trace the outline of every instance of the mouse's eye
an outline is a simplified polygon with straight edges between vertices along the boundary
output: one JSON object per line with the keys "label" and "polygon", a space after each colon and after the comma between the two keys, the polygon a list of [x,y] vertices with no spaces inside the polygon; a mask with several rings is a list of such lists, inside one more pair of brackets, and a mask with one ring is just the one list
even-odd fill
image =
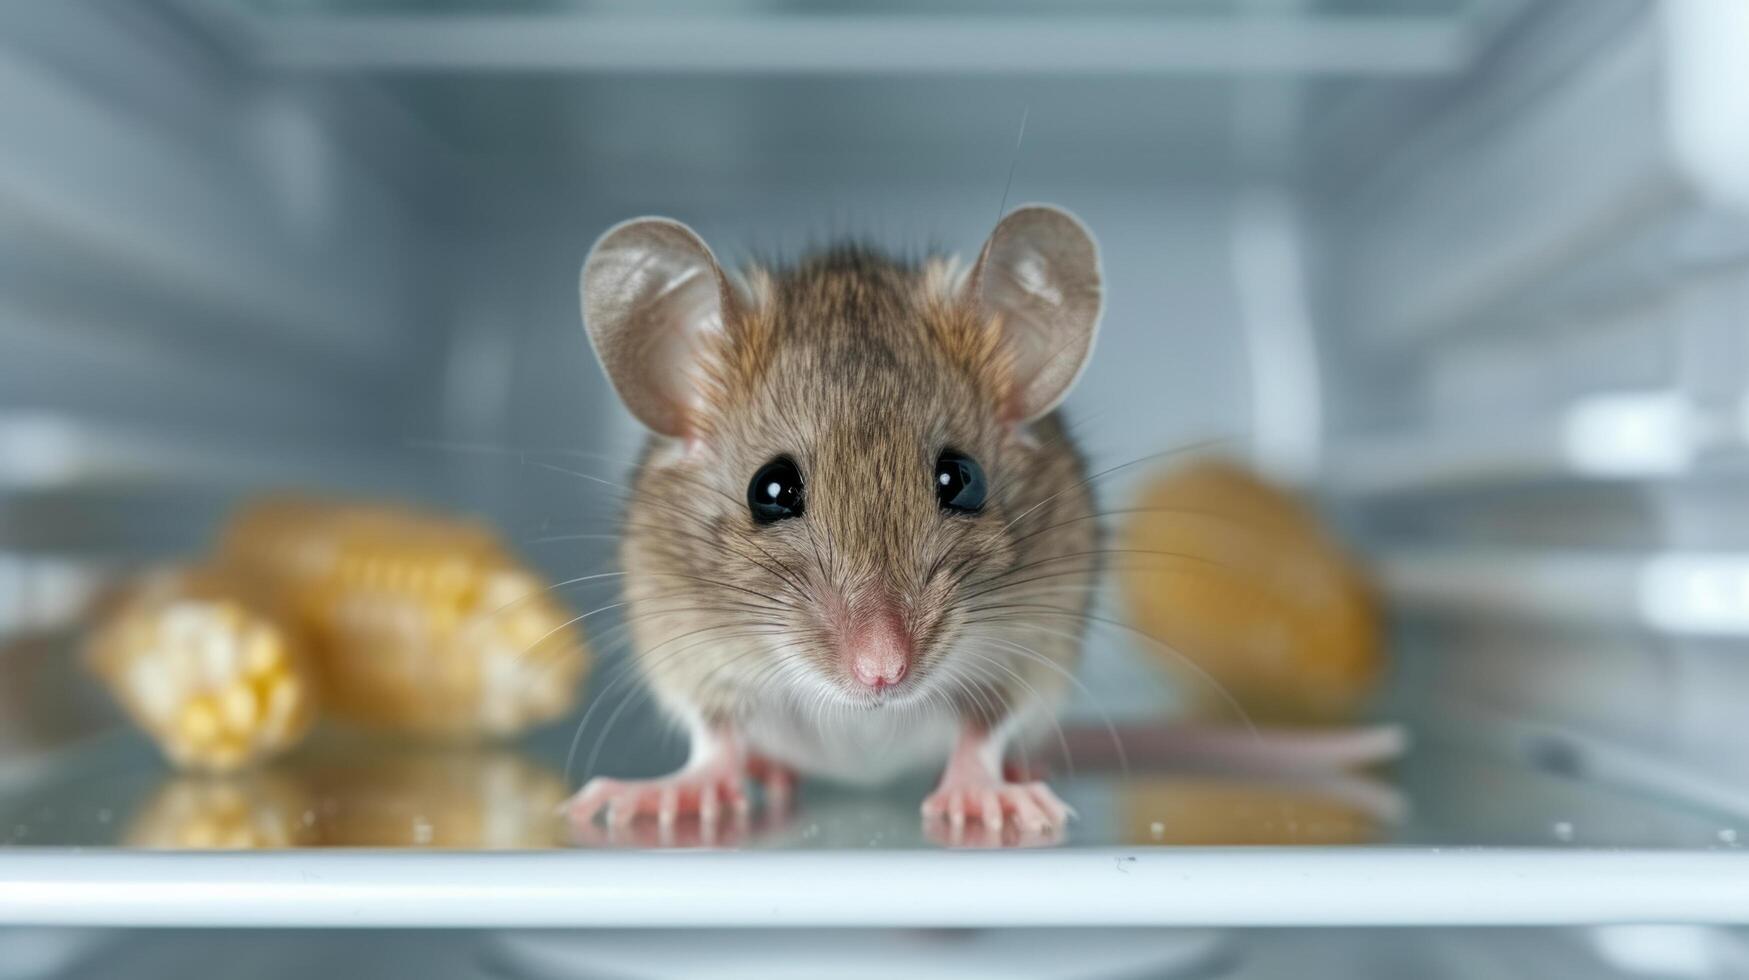
{"label": "mouse's eye", "polygon": [[798,517],[803,514],[803,481],[799,470],[792,459],[780,456],[763,465],[755,474],[748,488],[748,501],[753,519],[760,524],[770,524],[783,519]]}
{"label": "mouse's eye", "polygon": [[943,451],[938,459],[935,470],[935,481],[938,500],[944,509],[956,513],[976,513],[983,508],[987,495],[987,484],[981,467],[974,459],[956,450],[950,449]]}

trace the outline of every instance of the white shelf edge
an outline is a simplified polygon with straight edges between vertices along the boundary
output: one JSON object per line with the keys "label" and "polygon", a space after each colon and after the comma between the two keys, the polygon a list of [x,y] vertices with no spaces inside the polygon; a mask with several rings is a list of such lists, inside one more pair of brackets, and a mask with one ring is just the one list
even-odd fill
{"label": "white shelf edge", "polygon": [[1749,924],[1749,852],[1455,848],[1225,849],[1139,847],[997,852],[595,852],[479,853],[289,852],[257,854],[27,851],[0,854],[0,924],[43,926],[204,927],[702,927],[1295,926],[1541,926],[1650,922]]}

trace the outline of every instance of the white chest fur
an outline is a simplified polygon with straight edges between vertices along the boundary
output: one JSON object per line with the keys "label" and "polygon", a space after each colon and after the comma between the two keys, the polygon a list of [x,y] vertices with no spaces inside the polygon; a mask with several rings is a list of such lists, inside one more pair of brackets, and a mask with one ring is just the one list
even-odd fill
{"label": "white chest fur", "polygon": [[960,728],[957,718],[935,708],[863,708],[827,707],[814,714],[796,705],[767,703],[744,720],[743,733],[753,751],[793,767],[804,776],[822,777],[847,783],[868,784],[884,782],[904,773],[938,767],[947,758]]}

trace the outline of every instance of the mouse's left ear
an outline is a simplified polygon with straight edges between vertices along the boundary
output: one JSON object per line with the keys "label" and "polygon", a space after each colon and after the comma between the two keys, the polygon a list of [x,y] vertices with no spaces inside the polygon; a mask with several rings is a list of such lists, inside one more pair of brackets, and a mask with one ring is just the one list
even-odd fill
{"label": "mouse's left ear", "polygon": [[1027,422],[1047,414],[1064,399],[1087,363],[1092,350],[1102,310],[1102,279],[1097,245],[1083,224],[1069,212],[1045,204],[1020,207],[1002,219],[988,240],[966,285],[971,299],[978,303],[984,315],[998,324],[1013,364],[1008,411],[1013,422]]}

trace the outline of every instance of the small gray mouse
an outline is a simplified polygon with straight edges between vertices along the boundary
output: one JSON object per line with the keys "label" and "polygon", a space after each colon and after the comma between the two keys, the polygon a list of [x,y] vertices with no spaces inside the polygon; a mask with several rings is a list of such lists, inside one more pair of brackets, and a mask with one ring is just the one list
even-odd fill
{"label": "small gray mouse", "polygon": [[833,247],[781,268],[723,269],[699,235],[672,219],[640,218],[614,226],[596,242],[581,271],[582,312],[590,341],[621,401],[651,433],[634,478],[620,547],[635,660],[658,702],[690,735],[690,759],[679,771],[654,780],[593,779],[568,804],[573,820],[716,819],[747,806],[745,782],[750,771],[871,783],[929,765],[946,769],[922,807],[925,820],[1051,832],[1071,814],[1046,784],[1006,778],[1004,754],[1048,731],[1077,662],[1098,564],[1098,530],[1083,460],[1056,410],[1091,356],[1102,309],[1101,265],[1095,240],[1071,213],[1035,204],[1004,216],[969,268],[945,257],[907,263],[858,244]]}

